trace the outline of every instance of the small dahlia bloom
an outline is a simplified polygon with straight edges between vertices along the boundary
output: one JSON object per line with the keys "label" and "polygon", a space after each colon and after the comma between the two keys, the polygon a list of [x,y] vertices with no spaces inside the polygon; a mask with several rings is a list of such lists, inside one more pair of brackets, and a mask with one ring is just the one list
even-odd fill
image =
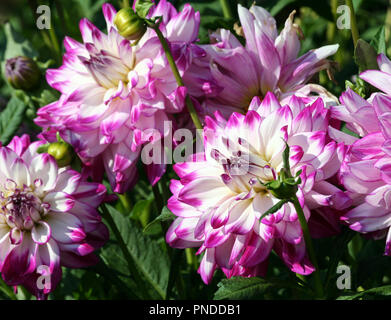
{"label": "small dahlia bloom", "polygon": [[268,91],[273,92],[280,101],[292,95],[307,97],[314,93],[322,95],[324,99],[332,101],[337,99],[320,86],[313,84],[308,84],[309,80],[319,71],[330,67],[330,61],[326,59],[337,51],[338,45],[328,45],[308,52],[301,56],[298,56],[300,50],[299,27],[293,23],[294,13],[293,11],[286,21],[283,29],[279,34],[275,20],[266,10],[261,7],[253,5],[249,10],[238,4],[238,12],[241,25],[241,32],[246,42],[244,47],[240,42],[229,30],[220,30],[210,36],[213,44],[201,46],[208,54],[206,58],[210,66],[211,73],[215,83],[219,86],[221,90],[211,90],[205,105],[210,109],[222,108],[240,110],[247,110],[249,104],[255,95],[262,99]]}
{"label": "small dahlia bloom", "polygon": [[[146,133],[147,129],[156,129],[162,137],[168,134],[164,129],[164,121],[173,120],[172,114],[182,112],[186,91],[185,87],[178,87],[155,31],[149,29],[138,42],[127,40],[120,35],[113,22],[117,11],[109,4],[104,4],[102,8],[107,27],[107,34],[102,32],[85,18],[80,21],[80,28],[83,44],[68,37],[64,40],[65,51],[62,67],[55,69],[48,69],[46,76],[49,85],[61,92],[60,99],[40,109],[35,122],[42,127],[56,129],[64,140],[72,145],[83,161],[85,165],[90,166],[94,179],[99,180],[105,170],[115,192],[123,192],[130,188],[136,179],[136,164],[139,158],[141,146],[146,142],[151,142],[151,134]],[[166,0],[161,0],[158,5],[151,9],[150,16],[162,16],[161,30],[169,42],[180,73],[184,73],[193,58],[205,53],[192,43],[197,40],[200,17],[188,4],[180,13]],[[155,183],[165,171],[165,165],[153,164],[146,168],[151,182]]]}
{"label": "small dahlia bloom", "polygon": [[375,114],[376,125],[373,125],[370,131],[351,145],[347,153],[341,168],[340,177],[341,181],[352,197],[355,207],[342,216],[342,220],[349,224],[350,228],[356,231],[367,234],[376,236],[378,238],[386,235],[386,242],[385,255],[391,255],[391,233],[390,229],[391,223],[391,137],[391,97],[381,93],[376,93],[371,98],[371,105]]}
{"label": "small dahlia bloom", "polygon": [[266,211],[280,201],[262,185],[277,178],[283,166],[282,154],[285,148],[285,140],[290,147],[290,166],[294,175],[301,169],[301,181],[297,196],[308,221],[312,211],[325,207],[346,208],[350,200],[344,193],[328,181],[337,174],[345,152],[345,145],[333,141],[328,137],[329,117],[330,113],[320,98],[307,105],[303,99],[292,96],[287,105],[281,106],[276,97],[272,93],[268,93],[261,103],[258,98],[254,98],[246,115],[233,113],[227,122],[217,111],[214,119],[206,116],[204,132],[204,152],[195,154],[187,162],[174,164],[174,169],[181,180],[172,180],[170,187],[173,195],[168,202],[168,207],[177,217],[169,229],[165,239],[170,245],[177,248],[199,247],[198,254],[204,253],[199,272],[204,282],[209,284],[216,268],[221,268],[227,276],[256,276],[265,274],[268,256],[273,248],[294,273],[309,274],[314,270],[307,256],[302,231],[297,214],[292,204],[288,203],[275,213],[261,218]]}
{"label": "small dahlia bloom", "polygon": [[[53,157],[47,154],[37,154],[36,150],[44,142],[38,141],[31,144],[28,135],[20,137],[15,137],[8,146],[0,147],[0,271],[5,282],[11,286],[22,285],[39,298],[45,298],[58,284],[62,275],[61,266],[77,268],[90,266],[98,262],[97,257],[92,252],[103,245],[108,238],[108,231],[96,209],[101,204],[106,192],[104,185],[82,181],[80,174],[70,169],[63,168],[59,169]],[[38,284],[38,279],[42,275],[49,277],[42,288]]]}

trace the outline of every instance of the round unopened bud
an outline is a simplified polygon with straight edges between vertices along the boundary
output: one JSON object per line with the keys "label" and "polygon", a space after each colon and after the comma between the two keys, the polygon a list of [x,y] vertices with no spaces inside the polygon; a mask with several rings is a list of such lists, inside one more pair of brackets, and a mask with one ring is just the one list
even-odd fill
{"label": "round unopened bud", "polygon": [[128,7],[119,10],[114,19],[114,23],[117,28],[120,35],[129,40],[139,40],[146,31],[146,27],[145,23],[142,18],[141,18],[134,12],[132,8]]}
{"label": "round unopened bud", "polygon": [[35,61],[30,58],[22,56],[18,56],[7,60],[5,67],[5,74],[6,78],[12,86],[16,89],[29,90],[33,88],[38,85],[40,77],[40,71]]}
{"label": "round unopened bud", "polygon": [[72,163],[73,157],[73,152],[72,148],[68,143],[64,142],[55,142],[49,144],[47,151],[48,154],[52,155],[55,159],[59,167],[63,167],[68,165]]}

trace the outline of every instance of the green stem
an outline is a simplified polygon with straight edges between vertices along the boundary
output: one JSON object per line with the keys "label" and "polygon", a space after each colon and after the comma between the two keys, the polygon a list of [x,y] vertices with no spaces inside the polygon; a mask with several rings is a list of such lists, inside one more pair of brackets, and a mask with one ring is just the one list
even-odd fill
{"label": "green stem", "polygon": [[334,19],[333,20],[333,21],[328,23],[327,28],[327,39],[328,43],[332,43],[334,39],[335,35],[336,27],[336,22],[337,18],[336,13],[338,2],[338,0],[331,0],[331,11]]}
{"label": "green stem", "polygon": [[118,197],[124,209],[127,214],[131,212],[131,208],[132,208],[130,199],[129,198],[127,194],[128,193],[123,193],[125,194],[117,194]]}
{"label": "green stem", "polygon": [[174,249],[171,254],[170,256],[171,264],[169,275],[169,279],[166,291],[166,300],[169,300],[171,296],[172,290],[175,283],[176,289],[177,287],[178,294],[181,299],[185,299],[185,291],[183,285],[183,279],[181,273],[181,262],[183,251],[184,250]]}
{"label": "green stem", "polygon": [[114,220],[110,214],[105,204],[102,204],[101,207],[102,211],[102,215],[110,227],[116,238],[119,246],[123,253],[124,257],[127,262],[129,270],[135,281],[140,291],[142,298],[146,299],[150,299],[148,292],[146,291],[144,282],[142,281],[142,277],[140,273],[139,273],[131,255],[119,230]]}
{"label": "green stem", "polygon": [[[185,86],[181,76],[176,65],[170,49],[169,45],[167,41],[160,30],[158,24],[149,23],[149,26],[154,29],[160,41],[170,66],[175,78],[178,85],[183,87]],[[198,116],[193,103],[189,95],[187,94],[185,99],[187,108],[194,124],[197,129],[202,129],[202,125],[200,120]]]}
{"label": "green stem", "polygon": [[68,34],[67,26],[66,25],[66,21],[62,4],[61,5],[61,1],[57,0],[54,0],[54,1],[58,15],[60,19],[61,24],[63,33],[64,35]]}
{"label": "green stem", "polygon": [[185,250],[186,260],[188,264],[191,268],[192,269],[196,270],[197,268],[197,261],[194,250],[191,248],[186,248]]}
{"label": "green stem", "polygon": [[354,8],[352,1],[353,0],[346,0],[346,4],[349,8],[350,10],[350,22],[351,30],[354,46],[355,48],[359,38],[359,34],[357,25],[355,13]]}
{"label": "green stem", "polygon": [[222,8],[223,12],[224,18],[231,19],[233,18],[231,8],[229,2],[229,0],[220,0],[220,4]]}
{"label": "green stem", "polygon": [[315,290],[318,298],[322,299],[324,295],[322,282],[320,276],[320,272],[316,257],[311,238],[307,222],[302,208],[296,195],[294,195],[291,200],[296,210],[301,227],[302,228],[306,247],[308,251],[310,259],[315,268],[315,270],[313,273],[315,284]]}
{"label": "green stem", "polygon": [[129,2],[128,0],[120,0],[120,4],[121,8],[125,8],[130,7]]}
{"label": "green stem", "polygon": [[164,205],[163,206],[164,201],[159,189],[159,185],[157,182],[153,187],[152,185],[152,190],[154,195],[157,212],[157,215],[160,215]]}
{"label": "green stem", "polygon": [[53,50],[55,53],[56,57],[56,61],[59,63],[61,63],[61,57],[62,59],[61,51],[57,37],[57,36],[54,30],[53,26],[49,29],[49,33]]}

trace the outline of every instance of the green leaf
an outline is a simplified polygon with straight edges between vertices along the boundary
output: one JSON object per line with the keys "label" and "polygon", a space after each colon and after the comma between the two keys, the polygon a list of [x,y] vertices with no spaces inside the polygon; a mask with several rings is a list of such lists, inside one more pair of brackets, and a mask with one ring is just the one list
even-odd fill
{"label": "green leaf", "polygon": [[338,300],[355,300],[359,298],[366,298],[370,297],[374,298],[383,299],[387,296],[391,296],[391,285],[386,285],[388,286],[384,286],[370,289],[357,293],[354,293],[350,295],[341,296],[336,299]]}
{"label": "green leaf", "polygon": [[362,39],[359,39],[356,46],[355,51],[355,56],[356,64],[358,65],[360,72],[367,70],[374,69],[378,69],[377,58],[377,52],[372,46]]}
{"label": "green leaf", "polygon": [[[138,270],[143,277],[146,285],[150,290],[152,297],[158,299],[164,299],[165,297],[168,280],[170,266],[170,262],[166,254],[160,245],[154,240],[144,234],[137,224],[127,217],[124,216],[112,207],[108,206],[107,207],[121,234],[132,258]],[[106,264],[111,268],[121,273],[126,277],[130,277],[126,262],[122,254],[117,246],[104,246],[101,255]]]}
{"label": "green leaf", "polygon": [[370,45],[374,47],[378,54],[381,53],[386,54],[386,49],[385,31],[385,27],[383,26],[379,28],[379,29],[375,35],[372,39],[370,43]]}
{"label": "green leaf", "polygon": [[26,106],[24,102],[20,100],[14,95],[9,101],[6,107],[0,114],[0,140],[5,146],[9,142],[15,133],[19,128],[22,122]]}
{"label": "green leaf", "polygon": [[34,50],[29,41],[20,35],[14,30],[9,22],[4,25],[4,31],[6,38],[7,43],[5,52],[4,57],[5,60],[13,57],[23,55],[21,56],[26,56],[32,58],[37,57],[38,53]]}
{"label": "green leaf", "polygon": [[162,222],[172,222],[176,217],[166,206],[164,207],[163,208],[161,214],[147,225],[144,229],[144,230],[142,231],[147,232],[153,227],[157,225],[159,225],[159,227]]}
{"label": "green leaf", "polygon": [[154,4],[151,0],[137,0],[135,7],[136,12],[141,18],[145,18],[147,16],[150,9]]}
{"label": "green leaf", "polygon": [[151,212],[151,206],[154,200],[155,199],[144,199],[139,201],[134,205],[134,206],[129,216],[131,219],[139,221],[144,228],[148,224]]}
{"label": "green leaf", "polygon": [[230,279],[223,279],[218,285],[218,289],[215,294],[214,297],[215,300],[241,300],[258,299],[262,299],[263,296],[269,289],[294,288],[298,290],[303,290],[295,284],[285,281],[274,279],[265,279],[256,277],[248,278],[234,277]]}
{"label": "green leaf", "polygon": [[44,89],[40,94],[40,96],[38,97],[31,96],[33,97],[31,97],[33,101],[37,102],[41,107],[49,104],[54,101],[58,100],[58,94],[57,92],[52,90]]}

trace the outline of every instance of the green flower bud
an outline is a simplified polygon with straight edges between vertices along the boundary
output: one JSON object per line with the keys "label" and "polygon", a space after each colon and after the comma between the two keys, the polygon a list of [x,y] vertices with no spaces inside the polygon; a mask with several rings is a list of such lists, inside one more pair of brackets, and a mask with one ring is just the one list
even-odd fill
{"label": "green flower bud", "polygon": [[128,7],[129,8],[124,8],[119,11],[116,15],[114,19],[114,23],[117,28],[120,35],[129,40],[136,40],[140,39],[145,32],[147,28],[145,23],[143,19],[138,16],[133,10],[132,8]]}
{"label": "green flower bud", "polygon": [[53,156],[55,159],[59,167],[63,167],[68,165],[71,164],[72,160],[73,160],[74,156],[72,148],[68,143],[59,141],[59,142],[50,143],[47,149],[47,153]]}
{"label": "green flower bud", "polygon": [[22,56],[18,56],[7,60],[5,67],[5,74],[6,78],[12,86],[16,89],[28,90],[32,89],[38,85],[40,78],[41,74],[39,69],[35,61],[30,58]]}

